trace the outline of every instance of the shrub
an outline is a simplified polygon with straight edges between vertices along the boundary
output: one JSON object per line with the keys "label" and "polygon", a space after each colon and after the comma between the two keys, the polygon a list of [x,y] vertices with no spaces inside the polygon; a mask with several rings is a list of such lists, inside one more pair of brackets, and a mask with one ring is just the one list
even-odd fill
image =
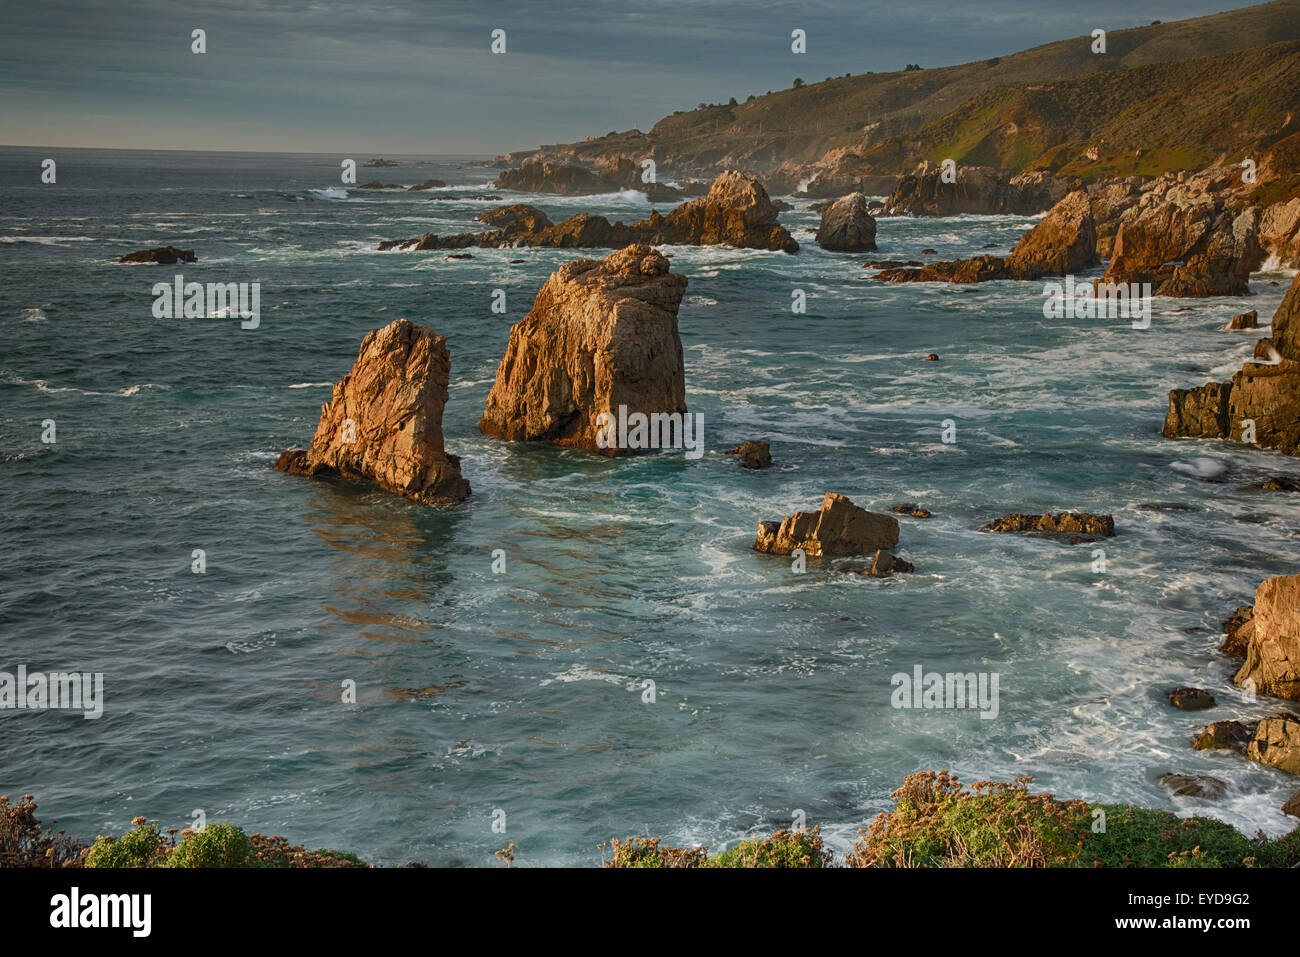
{"label": "shrub", "polygon": [[163,866],[174,868],[245,868],[261,866],[261,862],[255,854],[251,842],[242,829],[230,824],[212,824],[188,835],[171,852]]}
{"label": "shrub", "polygon": [[135,829],[118,838],[111,836],[99,836],[86,854],[84,864],[90,868],[141,868],[161,866],[166,859],[168,840],[160,833],[156,822],[148,822],[143,816],[132,820]]}
{"label": "shrub", "polygon": [[721,868],[821,868],[829,866],[831,858],[830,852],[824,846],[819,827],[793,832],[781,830],[762,840],[752,839],[740,842],[735,846],[709,859],[703,866]]}
{"label": "shrub", "polygon": [[63,867],[79,867],[86,847],[61,830],[56,833],[51,828],[42,828],[40,820],[34,815],[37,805],[32,795],[21,795],[17,804],[11,804],[8,796],[0,795],[0,868]]}
{"label": "shrub", "polygon": [[691,868],[703,866],[707,858],[707,846],[690,849],[661,847],[661,838],[628,838],[624,840],[614,838],[609,842],[613,855],[611,860],[605,861],[605,844],[600,845],[603,866],[609,868]]}

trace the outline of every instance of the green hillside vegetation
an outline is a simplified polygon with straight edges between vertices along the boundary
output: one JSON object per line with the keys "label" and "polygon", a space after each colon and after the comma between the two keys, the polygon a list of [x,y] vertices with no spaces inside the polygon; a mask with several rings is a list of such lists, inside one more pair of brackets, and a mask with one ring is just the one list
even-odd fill
{"label": "green hillside vegetation", "polygon": [[[940,68],[841,77],[757,96],[736,105],[715,105],[673,114],[660,120],[648,134],[633,130],[568,145],[543,147],[540,154],[549,158],[568,157],[588,164],[623,153],[644,155],[653,150],[662,169],[701,174],[729,165],[755,172],[766,172],[787,161],[812,162],[838,146],[860,149],[925,128],[984,94],[1038,83],[1053,84],[1076,77],[1092,77],[1191,58],[1217,57],[1300,38],[1300,0],[1280,1],[1193,19],[1108,32],[1106,54],[1092,54],[1092,38],[1082,36],[987,60]],[[895,156],[880,156],[880,174],[901,172],[910,152],[894,146]],[[1050,144],[1046,137],[1037,151],[1031,141],[1006,153],[1013,160],[1040,155]],[[984,137],[968,119],[968,148],[973,149]],[[1109,112],[1104,104],[1091,103],[1083,112]],[[1001,112],[994,100],[984,106],[991,114]],[[1183,92],[1194,98],[1200,92],[1191,87]],[[1232,76],[1223,76],[1219,83],[1226,88]]]}

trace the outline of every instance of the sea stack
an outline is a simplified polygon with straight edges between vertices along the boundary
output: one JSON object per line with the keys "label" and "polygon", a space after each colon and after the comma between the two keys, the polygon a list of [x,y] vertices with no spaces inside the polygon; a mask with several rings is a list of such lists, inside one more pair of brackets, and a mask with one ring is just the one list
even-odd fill
{"label": "sea stack", "polygon": [[450,359],[445,337],[403,318],[366,335],[351,371],[334,386],[331,401],[323,406],[318,428],[308,449],[283,452],[275,468],[296,474],[338,476],[371,481],[390,492],[427,504],[449,504],[465,500],[471,488],[460,472],[458,457],[446,454],[442,426],[443,411],[448,398]]}
{"label": "sea stack", "polygon": [[851,193],[834,202],[823,213],[815,240],[826,250],[850,252],[872,252],[877,250],[876,239],[877,223],[868,210],[867,197],[861,193]]}
{"label": "sea stack", "polygon": [[615,455],[633,450],[598,441],[601,413],[686,416],[683,352],[677,324],[678,311],[687,283],[686,277],[669,272],[669,261],[650,246],[630,245],[600,260],[579,260],[562,265],[542,286],[528,315],[513,327],[479,426],[483,433],[514,441],[543,441]]}
{"label": "sea stack", "polygon": [[889,551],[898,544],[899,524],[891,515],[875,513],[854,504],[847,496],[827,491],[819,510],[812,512],[796,512],[780,522],[766,521],[759,523],[754,550],[782,555],[789,555],[796,549],[802,549],[808,557],[836,557],[872,554],[880,550]]}

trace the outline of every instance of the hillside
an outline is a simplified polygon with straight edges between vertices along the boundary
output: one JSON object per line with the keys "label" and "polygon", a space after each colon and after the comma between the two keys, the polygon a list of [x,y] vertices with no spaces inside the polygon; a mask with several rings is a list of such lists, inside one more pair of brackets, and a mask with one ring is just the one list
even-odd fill
{"label": "hillside", "polygon": [[[734,106],[719,105],[677,113],[659,120],[648,134],[633,130],[571,144],[522,151],[500,158],[501,165],[514,165],[529,154],[555,161],[589,163],[620,154],[654,156],[663,172],[707,176],[721,168],[734,167],[762,173],[816,161],[832,150],[848,148],[857,153],[893,140],[873,161],[873,173],[899,173],[908,165],[902,137],[935,123],[985,93],[1039,83],[1047,84],[1195,58],[1216,57],[1300,38],[1300,0],[1278,1],[1199,18],[1110,32],[1105,55],[1091,53],[1091,37],[1078,37],[979,62],[923,70],[842,77],[758,96]],[[982,108],[991,115],[1010,109],[1010,100],[991,100]],[[970,113],[963,135],[972,136],[978,125]],[[1007,154],[1014,158],[1029,150],[1019,146]],[[1096,102],[1085,108],[1097,112]]]}

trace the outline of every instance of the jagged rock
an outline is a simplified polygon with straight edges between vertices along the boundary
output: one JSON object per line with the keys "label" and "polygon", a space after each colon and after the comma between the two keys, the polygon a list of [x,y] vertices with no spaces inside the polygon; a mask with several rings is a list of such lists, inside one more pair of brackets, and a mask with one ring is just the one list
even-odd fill
{"label": "jagged rock", "polygon": [[1219,648],[1220,652],[1235,658],[1245,658],[1250,638],[1254,630],[1254,608],[1248,604],[1237,608],[1229,619],[1222,624],[1226,638]]}
{"label": "jagged rock", "polygon": [[1189,775],[1170,772],[1161,776],[1159,780],[1174,796],[1186,796],[1213,799],[1221,798],[1227,789],[1227,784],[1222,779],[1207,775]]}
{"label": "jagged rock", "polygon": [[1256,725],[1233,720],[1225,720],[1211,723],[1193,740],[1193,747],[1198,750],[1214,750],[1225,749],[1244,753],[1255,731]]}
{"label": "jagged rock", "polygon": [[1118,202],[1109,208],[1105,229],[1116,228],[1109,266],[1100,283],[1150,283],[1156,295],[1175,296],[1248,295],[1247,279],[1251,270],[1260,268],[1264,255],[1259,243],[1260,214],[1257,208],[1246,205],[1238,167],[1214,167],[1192,174],[1170,173],[1142,185],[1136,196],[1126,197],[1127,205]]}
{"label": "jagged rock", "polygon": [[1066,275],[1081,271],[1096,264],[1096,230],[1088,194],[1084,189],[1072,191],[1053,207],[1044,218],[1023,236],[1006,259],[986,254],[961,261],[935,262],[919,268],[889,268],[876,275],[874,279],[890,282],[931,282],[938,281],[968,284],[1001,279],[1032,280],[1051,275]]}
{"label": "jagged rock", "polygon": [[152,249],[133,252],[121,257],[119,263],[154,263],[168,265],[197,262],[197,257],[192,249],[182,250],[172,246],[165,246]]}
{"label": "jagged rock", "polygon": [[1097,255],[1103,259],[1111,258],[1114,240],[1123,214],[1139,202],[1143,186],[1148,180],[1140,175],[1096,182],[1088,187],[1097,234]]}
{"label": "jagged rock", "polygon": [[873,577],[889,577],[897,573],[911,573],[915,570],[912,564],[893,555],[889,550],[880,549],[875,552],[871,566],[860,573]]}
{"label": "jagged rock", "polygon": [[943,167],[925,160],[913,172],[903,176],[884,204],[886,215],[947,216],[965,213],[980,214],[1018,213],[1033,214],[1047,209],[1065,195],[1069,184],[1043,171],[1029,171],[1012,178],[991,167],[961,165],[957,167],[954,183],[942,182]]}
{"label": "jagged rock", "polygon": [[380,249],[424,250],[446,248],[521,246],[572,248],[622,248],[628,245],[726,245],[796,252],[799,245],[777,221],[778,212],[757,178],[729,170],[717,176],[706,196],[683,204],[664,216],[655,211],[648,218],[629,225],[609,222],[605,217],[582,212],[552,226],[536,208],[519,204],[512,208],[534,211],[536,222],[518,216],[508,217],[510,225],[490,232],[437,236],[430,233],[415,239],[380,242]]}
{"label": "jagged rock", "polygon": [[1267,206],[1260,219],[1259,238],[1269,255],[1277,259],[1279,266],[1286,268],[1300,268],[1300,197]]}
{"label": "jagged rock", "polygon": [[1300,719],[1289,713],[1281,713],[1264,718],[1260,721],[1245,749],[1245,754],[1249,759],[1272,766],[1292,774],[1300,774]]}
{"label": "jagged rock", "polygon": [[1300,792],[1298,792],[1285,802],[1282,807],[1282,811],[1289,815],[1300,817]]}
{"label": "jagged rock", "polygon": [[431,178],[420,184],[409,187],[408,191],[422,191],[437,188],[443,188],[447,186],[446,182],[435,178]]}
{"label": "jagged rock", "polygon": [[346,478],[371,480],[388,491],[425,503],[446,504],[461,501],[469,495],[470,487],[459,471],[459,458],[445,453],[441,416],[448,397],[450,360],[444,337],[402,318],[365,336],[351,371],[334,386],[331,400],[323,406],[318,428],[308,449],[283,453],[275,467],[298,475],[339,475]]}
{"label": "jagged rock", "polygon": [[748,469],[761,469],[770,467],[772,463],[770,453],[770,445],[766,442],[750,441],[741,444],[725,453],[729,455],[739,455],[742,466]]}
{"label": "jagged rock", "polygon": [[824,556],[831,557],[865,554],[892,549],[898,542],[899,524],[892,516],[871,512],[854,504],[845,496],[828,491],[819,510],[814,512],[796,512],[780,522],[768,521],[760,523],[754,547],[758,551],[785,555],[802,548],[808,557]]}
{"label": "jagged rock", "polygon": [[603,260],[579,260],[562,265],[543,285],[529,314],[513,327],[479,426],[483,433],[515,441],[548,441],[558,445],[579,447],[609,455],[627,454],[631,449],[598,446],[599,415],[625,406],[630,413],[682,415],[686,413],[683,354],[676,317],[687,282],[686,277],[669,272],[669,261],[649,246],[632,245],[611,254]]}
{"label": "jagged rock", "polygon": [[1300,701],[1300,575],[1269,577],[1258,586],[1247,642],[1245,662],[1233,679],[1239,687],[1252,681],[1255,692]]}
{"label": "jagged rock", "polygon": [[1215,700],[1209,692],[1203,689],[1195,688],[1176,688],[1166,693],[1167,699],[1172,706],[1184,710],[1202,710],[1215,706]]}
{"label": "jagged rock", "polygon": [[1228,402],[1232,386],[1231,382],[1211,382],[1203,386],[1191,389],[1175,389],[1170,392],[1168,409],[1162,433],[1165,437],[1224,438],[1228,433]]}
{"label": "jagged rock", "polygon": [[1225,331],[1252,330],[1257,328],[1257,310],[1251,310],[1245,313],[1236,315],[1226,324],[1222,327]]}
{"label": "jagged rock", "polygon": [[1098,263],[1096,251],[1097,235],[1088,192],[1081,189],[1071,192],[1052,207],[1045,217],[1020,239],[1007,261],[1008,272],[1015,278],[1029,280],[1047,276],[1057,276],[1077,273]]}
{"label": "jagged rock", "polygon": [[1271,320],[1270,341],[1280,355],[1288,359],[1300,361],[1300,273],[1292,283],[1277,310]]}
{"label": "jagged rock", "polygon": [[1036,515],[1026,514],[1011,514],[995,520],[982,528],[981,531],[1003,533],[1029,533],[1047,537],[1058,537],[1072,544],[1094,540],[1100,537],[1109,537],[1115,534],[1113,517],[1109,515],[1099,515],[1088,513],[1066,512],[1065,513]]}
{"label": "jagged rock", "polygon": [[508,169],[501,172],[493,185],[497,188],[538,193],[552,193],[564,195],[587,195],[605,192],[631,186],[635,178],[629,178],[622,182],[597,174],[586,168],[574,165],[552,163],[531,159],[525,161],[516,169]]}
{"label": "jagged rock", "polygon": [[852,193],[836,201],[823,213],[815,241],[825,249],[833,251],[854,252],[876,251],[876,222],[867,209],[867,199],[862,193]]}

